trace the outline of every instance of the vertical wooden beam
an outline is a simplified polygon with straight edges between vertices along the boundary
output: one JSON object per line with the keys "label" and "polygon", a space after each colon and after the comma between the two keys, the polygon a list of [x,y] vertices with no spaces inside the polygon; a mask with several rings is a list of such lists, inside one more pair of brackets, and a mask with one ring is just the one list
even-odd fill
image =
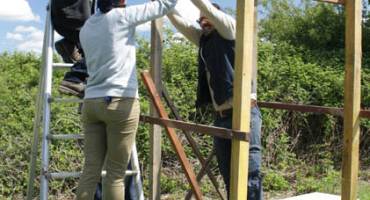
{"label": "vertical wooden beam", "polygon": [[360,112],[361,90],[361,65],[362,49],[361,45],[362,39],[362,0],[346,0],[345,3],[346,25],[346,57],[345,66],[344,115],[344,141],[342,165],[342,200],[355,200],[357,195],[358,174],[359,162],[359,148],[360,126]]}
{"label": "vertical wooden beam", "polygon": [[[234,93],[233,112],[233,129],[248,132],[250,131],[250,116],[251,82],[253,61],[254,21],[254,0],[237,0],[237,22],[236,45],[235,50],[236,54],[235,61],[234,86],[233,95]],[[233,200],[243,200],[247,199],[248,164],[249,150],[249,142],[241,141],[233,139],[232,142],[231,171],[231,181],[230,198]]]}
{"label": "vertical wooden beam", "polygon": [[[159,200],[161,192],[160,187],[161,162],[161,142],[162,128],[157,125],[151,125],[150,141],[151,145],[150,146],[150,184],[150,200]],[[161,78],[162,50],[163,44],[162,35],[163,19],[159,19],[152,21],[151,28],[151,74],[154,80],[156,87],[161,91]],[[151,116],[158,117],[156,110],[151,103]]]}

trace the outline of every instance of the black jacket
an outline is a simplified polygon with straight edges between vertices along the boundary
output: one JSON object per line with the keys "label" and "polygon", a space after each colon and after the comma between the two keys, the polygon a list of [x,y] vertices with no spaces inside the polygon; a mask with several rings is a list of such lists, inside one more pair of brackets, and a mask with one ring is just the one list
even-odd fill
{"label": "black jacket", "polygon": [[206,67],[210,73],[210,85],[214,93],[214,97],[217,104],[220,105],[233,96],[233,80],[234,74],[235,40],[227,40],[222,37],[217,31],[213,31],[213,32],[207,35],[202,35],[200,39],[199,45],[198,70],[198,78],[197,99],[196,106],[198,107],[212,102],[208,85],[206,71]]}
{"label": "black jacket", "polygon": [[52,23],[54,28],[59,34],[63,36],[68,40],[73,43],[79,43],[79,32],[81,28],[84,24],[86,20],[90,17],[92,10],[89,0],[51,0],[51,15]]}

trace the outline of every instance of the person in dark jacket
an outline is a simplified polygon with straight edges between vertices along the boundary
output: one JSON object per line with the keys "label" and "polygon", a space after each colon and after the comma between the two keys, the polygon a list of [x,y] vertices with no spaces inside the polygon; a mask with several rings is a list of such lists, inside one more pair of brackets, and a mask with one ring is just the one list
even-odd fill
{"label": "person in dark jacket", "polygon": [[[232,110],[234,67],[236,26],[234,18],[223,12],[217,4],[212,3],[208,0],[191,0],[200,10],[200,17],[198,21],[200,28],[196,26],[191,22],[182,17],[180,13],[176,10],[170,14],[168,16],[173,25],[189,40],[199,47],[199,54],[197,99],[196,106],[200,107],[207,104],[212,104],[216,114],[214,125],[217,126],[232,129]],[[259,200],[263,199],[262,190],[262,180],[260,172],[261,168],[261,125],[262,121],[259,109],[257,106],[256,83],[256,76],[254,72],[253,76],[251,102],[251,132],[249,161],[248,196],[248,200]],[[220,171],[226,185],[228,196],[230,192],[230,174],[231,152],[231,140],[214,137],[214,146],[216,150],[216,155]],[[256,68],[252,71],[256,72]]]}
{"label": "person in dark jacket", "polygon": [[51,18],[53,27],[57,33],[64,37],[55,43],[55,49],[62,58],[65,63],[70,63],[74,64],[70,71],[66,73],[64,78],[59,87],[59,91],[65,94],[74,95],[82,98],[84,94],[85,82],[88,76],[85,62],[83,58],[83,52],[80,44],[79,35],[81,27],[83,26],[86,20],[90,17],[93,10],[92,7],[92,1],[88,0],[51,0]]}

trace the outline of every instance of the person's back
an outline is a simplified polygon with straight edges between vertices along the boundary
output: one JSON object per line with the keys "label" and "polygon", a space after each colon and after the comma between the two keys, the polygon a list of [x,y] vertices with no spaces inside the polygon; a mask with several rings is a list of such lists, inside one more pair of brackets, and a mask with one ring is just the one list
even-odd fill
{"label": "person's back", "polygon": [[138,97],[138,85],[136,75],[136,51],[134,35],[136,26],[164,15],[176,5],[177,0],[160,0],[140,5],[125,8],[124,0],[98,0],[98,6],[101,11],[90,17],[81,30],[80,35],[80,40],[85,56],[89,76],[86,88],[82,112],[82,118],[85,141],[84,151],[85,157],[84,168],[77,191],[77,199],[93,199],[95,187],[100,178],[102,168],[105,160],[105,165],[107,173],[103,183],[103,199],[124,199],[124,176],[130,156],[132,147],[134,142],[139,120],[140,108]]}
{"label": "person's back", "polygon": [[81,31],[81,43],[86,55],[86,63],[88,67],[89,78],[87,83],[87,87],[85,93],[85,98],[93,98],[105,96],[114,96],[137,97],[137,82],[135,65],[136,61],[135,44],[135,26],[131,26],[123,20],[123,16],[125,13],[125,9],[116,8],[105,14],[99,12],[91,17]]}
{"label": "person's back", "polygon": [[81,44],[86,55],[86,63],[88,67],[89,77],[85,94],[85,98],[92,98],[106,96],[116,96],[137,97],[137,84],[135,67],[136,59],[135,47],[136,43],[134,38],[136,26],[161,16],[168,12],[175,4],[176,0],[160,0],[149,3],[135,6],[130,6],[126,8],[115,8],[104,14],[99,12],[90,17],[82,29],[80,35]]}

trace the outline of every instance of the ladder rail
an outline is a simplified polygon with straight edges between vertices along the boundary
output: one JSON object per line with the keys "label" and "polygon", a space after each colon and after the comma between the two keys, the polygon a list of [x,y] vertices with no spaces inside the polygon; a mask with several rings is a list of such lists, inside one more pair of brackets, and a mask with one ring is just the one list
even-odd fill
{"label": "ladder rail", "polygon": [[48,144],[49,142],[47,138],[49,134],[50,128],[50,105],[49,98],[51,98],[52,79],[52,75],[53,49],[53,29],[51,23],[51,13],[50,8],[47,10],[46,29],[44,35],[46,43],[45,44],[44,65],[45,74],[44,75],[44,82],[43,99],[43,103],[44,107],[43,112],[42,128],[43,132],[42,137],[42,148],[41,155],[42,159],[41,164],[41,175],[40,198],[42,200],[48,200],[48,186],[49,184],[46,175],[48,171],[49,163],[49,149]]}
{"label": "ladder rail", "polygon": [[[29,172],[28,183],[27,188],[26,199],[29,200],[33,199],[34,187],[34,183],[36,176],[36,170],[38,151],[41,123],[42,119],[42,115],[44,108],[43,102],[45,101],[43,93],[45,89],[45,69],[47,64],[45,58],[47,57],[49,49],[48,48],[48,40],[50,40],[50,37],[46,37],[46,32],[48,32],[51,27],[51,22],[48,16],[45,23],[44,32],[43,44],[42,53],[42,61],[39,73],[40,75],[38,88],[39,90],[36,97],[35,111],[34,115],[33,130],[33,139],[31,149],[31,155],[30,159]],[[49,15],[49,8],[47,8],[48,15]]]}
{"label": "ladder rail", "polygon": [[[131,167],[133,171],[137,172],[138,173],[134,176],[133,177],[134,180],[132,181],[135,183],[134,188],[133,188],[129,186],[125,186],[130,188],[130,195],[131,194],[134,196],[133,199],[142,200],[144,200],[143,188],[141,179],[141,175],[139,167],[138,154],[137,155],[136,141],[133,145],[131,152]],[[135,191],[131,191],[132,189]]]}

